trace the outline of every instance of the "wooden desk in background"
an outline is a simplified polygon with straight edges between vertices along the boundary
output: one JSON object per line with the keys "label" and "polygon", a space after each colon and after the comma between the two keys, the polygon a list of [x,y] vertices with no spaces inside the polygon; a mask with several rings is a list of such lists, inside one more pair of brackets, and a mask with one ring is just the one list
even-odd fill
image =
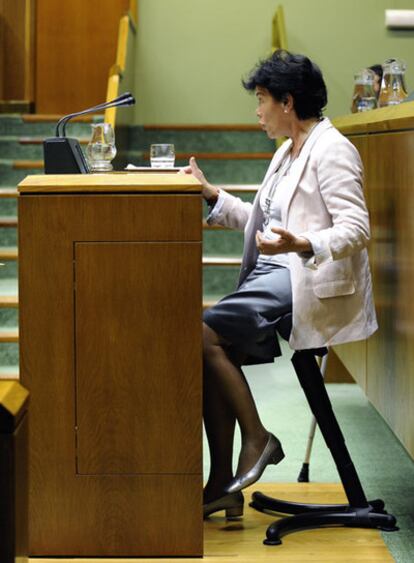
{"label": "wooden desk in background", "polygon": [[203,553],[202,492],[201,368],[202,254],[201,189],[194,177],[165,174],[116,174],[103,175],[29,176],[19,185],[19,265],[21,380],[31,393],[29,522],[29,552],[30,556],[197,556]]}
{"label": "wooden desk in background", "polygon": [[407,102],[395,107],[385,108],[335,119],[333,124],[353,142],[360,152],[365,168],[365,193],[370,214],[371,228],[371,239],[369,251],[379,329],[368,341],[335,347],[335,351],[342,362],[364,390],[369,399],[388,423],[410,455],[414,457],[414,299],[414,218],[414,102]]}

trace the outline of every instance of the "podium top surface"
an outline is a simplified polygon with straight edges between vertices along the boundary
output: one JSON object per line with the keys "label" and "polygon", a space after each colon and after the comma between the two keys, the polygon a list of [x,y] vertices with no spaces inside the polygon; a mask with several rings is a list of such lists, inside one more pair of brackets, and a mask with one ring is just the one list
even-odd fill
{"label": "podium top surface", "polygon": [[201,183],[191,175],[181,175],[174,173],[148,173],[126,172],[114,172],[114,173],[63,175],[28,175],[17,187],[20,194],[44,193],[49,194],[80,193],[123,193],[127,192],[148,193],[201,193]]}

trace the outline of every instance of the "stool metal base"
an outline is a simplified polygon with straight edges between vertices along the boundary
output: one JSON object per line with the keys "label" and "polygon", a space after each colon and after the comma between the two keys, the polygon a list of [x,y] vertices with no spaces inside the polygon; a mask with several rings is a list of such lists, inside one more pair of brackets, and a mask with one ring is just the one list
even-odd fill
{"label": "stool metal base", "polygon": [[364,491],[346,445],[345,440],[334,413],[315,355],[323,355],[324,350],[304,350],[295,352],[292,358],[293,365],[310,407],[335,463],[349,504],[335,505],[304,504],[283,501],[269,497],[260,493],[254,493],[251,506],[260,511],[268,510],[292,515],[274,522],[268,527],[264,543],[268,545],[281,545],[281,537],[291,532],[322,527],[345,526],[354,527],[375,528],[385,531],[393,531],[397,530],[395,517],[385,511],[383,501],[378,499],[370,502],[366,499]]}
{"label": "stool metal base", "polygon": [[351,527],[375,528],[385,531],[394,531],[398,530],[395,517],[384,510],[384,502],[380,499],[370,501],[368,507],[354,508],[347,504],[333,504],[329,505],[319,504],[306,504],[274,499],[259,492],[255,492],[252,496],[251,507],[262,512],[268,511],[292,515],[273,522],[266,531],[266,538],[263,543],[267,545],[280,545],[282,536],[295,531],[324,527],[344,526]]}

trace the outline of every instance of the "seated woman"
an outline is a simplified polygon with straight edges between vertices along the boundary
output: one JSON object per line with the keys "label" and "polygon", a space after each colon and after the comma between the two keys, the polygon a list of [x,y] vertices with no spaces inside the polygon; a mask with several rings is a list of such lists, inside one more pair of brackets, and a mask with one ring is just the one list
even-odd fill
{"label": "seated woman", "polygon": [[[204,314],[204,420],[211,457],[210,475],[204,490],[204,516],[224,509],[229,517],[243,514],[243,496],[241,490],[259,479],[267,465],[280,463],[284,456],[280,441],[263,426],[241,365],[271,362],[281,354],[275,330],[281,318],[292,311],[292,327],[289,343],[292,349],[311,349],[368,338],[377,328],[366,247],[369,239],[369,219],[362,188],[362,164],[357,150],[321,113],[327,102],[326,88],[320,69],[306,57],[279,50],[258,66],[244,84],[246,89],[255,92],[258,104],[256,112],[261,126],[270,138],[289,137],[276,152],[253,203],[244,202],[209,183],[193,157],[183,172],[191,173],[202,182],[203,195],[212,209],[207,221],[244,231],[244,252],[238,288]],[[233,440],[236,420],[240,426],[242,444],[235,476],[232,467]]]}

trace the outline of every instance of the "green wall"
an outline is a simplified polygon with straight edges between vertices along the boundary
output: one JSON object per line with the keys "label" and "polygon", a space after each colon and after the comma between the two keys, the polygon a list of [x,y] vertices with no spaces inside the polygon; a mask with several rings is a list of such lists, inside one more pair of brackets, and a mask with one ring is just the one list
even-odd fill
{"label": "green wall", "polygon": [[306,54],[321,66],[328,87],[329,103],[326,113],[330,118],[348,113],[353,86],[353,74],[362,67],[381,62],[388,57],[401,57],[408,63],[407,80],[408,91],[414,90],[414,31],[391,31],[384,29],[385,9],[414,9],[414,0],[276,0],[139,0],[139,17],[137,41],[135,91],[138,100],[135,116],[135,123],[160,124],[255,123],[255,99],[241,88],[241,77],[245,76],[258,60],[270,53],[272,16],[280,2],[284,6],[289,50]]}

